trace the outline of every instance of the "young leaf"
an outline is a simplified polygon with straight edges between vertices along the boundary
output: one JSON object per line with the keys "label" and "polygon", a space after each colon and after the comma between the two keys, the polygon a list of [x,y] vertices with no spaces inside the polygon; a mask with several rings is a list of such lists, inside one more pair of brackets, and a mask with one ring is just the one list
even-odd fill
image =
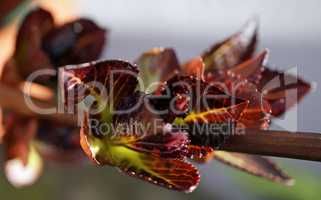
{"label": "young leaf", "polygon": [[[68,66],[59,70],[60,86],[62,99],[66,106],[73,106],[81,102],[86,98],[92,98],[94,104],[105,104],[107,109],[111,107],[106,106],[111,105],[113,110],[116,108],[122,98],[134,93],[137,85],[137,81],[136,77],[138,73],[137,68],[127,62],[118,60],[110,60],[108,61],[104,61],[94,62],[80,65]],[[101,98],[105,95],[105,98]]]}
{"label": "young leaf", "polygon": [[269,126],[271,109],[268,102],[262,98],[262,94],[257,91],[256,85],[260,79],[263,68],[263,65],[266,60],[268,52],[265,50],[256,56],[242,63],[231,68],[214,80],[211,80],[212,78],[209,73],[205,75],[207,81],[219,81],[225,84],[228,89],[230,94],[239,98],[246,99],[249,101],[249,105],[245,110],[239,121],[241,123],[247,127],[258,128],[266,128]]}
{"label": "young leaf", "polygon": [[189,61],[183,65],[181,67],[181,71],[180,69],[181,75],[186,76],[194,76],[198,78],[199,79],[203,80],[205,65],[202,58],[201,57],[197,57]]}
{"label": "young leaf", "polygon": [[198,113],[216,109],[221,108],[227,107],[238,104],[244,102],[244,100],[232,97],[223,92],[223,91],[214,85],[208,84],[208,83],[193,76],[180,76],[176,75],[165,83],[160,90],[160,95],[156,96],[154,100],[151,101],[153,105],[160,110],[167,109],[169,112],[162,116],[164,120],[168,122],[172,122],[176,117],[184,118],[190,113]]}
{"label": "young leaf", "polygon": [[[197,185],[199,181],[199,175],[197,170],[191,165],[187,163],[182,159],[186,153],[188,140],[185,134],[181,133],[171,133],[160,135],[151,133],[151,135],[141,135],[130,132],[126,129],[125,130],[113,129],[108,135],[98,134],[96,129],[93,125],[90,120],[94,118],[99,120],[99,123],[107,123],[107,125],[120,125],[112,123],[115,116],[111,115],[112,119],[106,121],[102,113],[92,116],[89,112],[85,112],[81,132],[81,145],[88,157],[93,160],[96,164],[101,165],[108,164],[119,168],[130,175],[134,175],[149,182],[168,188],[187,192],[193,190]],[[134,67],[125,62],[119,61],[106,61],[102,62],[80,67],[69,67],[62,70],[60,74],[61,78],[64,82],[63,86],[65,90],[66,97],[76,89],[83,85],[83,88],[90,89],[89,83],[94,80],[103,84],[112,99],[116,106],[113,108],[122,107],[126,98],[135,90],[136,76],[129,76],[122,70],[115,80],[110,81],[108,77],[113,70],[128,69],[132,72],[137,72]],[[100,105],[99,95],[93,88],[86,93],[87,95],[81,96],[80,100],[84,100],[89,95],[93,95]],[[114,94],[110,93],[113,89],[120,89]],[[123,86],[130,86],[129,88]]]}
{"label": "young leaf", "polygon": [[129,164],[121,165],[119,168],[131,176],[137,177],[143,180],[159,186],[174,190],[181,191],[188,193],[192,192],[198,186],[200,179],[200,175],[197,169],[193,165],[182,160],[172,159],[161,159],[146,155],[147,154],[136,153],[134,158],[132,157],[127,157],[130,163],[135,164],[135,158],[138,157],[139,161],[138,160],[139,165],[133,165]]}
{"label": "young leaf", "polygon": [[311,87],[310,84],[301,79],[301,78],[287,73],[269,69],[269,68],[265,67],[260,77],[262,77],[258,83],[258,89],[263,93],[264,99],[268,101],[271,105],[272,109],[272,116],[280,116],[290,108],[296,104],[309,92]]}
{"label": "young leaf", "polygon": [[244,110],[247,106],[249,102],[243,102],[241,103],[236,105],[232,105],[228,107],[213,109],[198,113],[193,113],[193,112],[189,114],[183,119],[185,123],[219,123],[231,121],[237,121]]}
{"label": "young leaf", "polygon": [[281,183],[285,185],[291,185],[294,183],[292,178],[290,177],[286,174],[272,161],[266,158],[260,156],[252,155],[237,153],[221,151],[215,151],[215,159],[221,162],[230,166],[241,170],[253,175],[265,178],[265,179]]}
{"label": "young leaf", "polygon": [[[242,102],[242,103],[228,107],[219,108],[206,111],[195,114],[196,113],[191,113],[184,118],[178,123],[185,123],[189,125],[189,131],[188,129],[189,136],[190,141],[191,139],[191,144],[203,147],[210,147],[216,149],[220,146],[225,143],[225,141],[230,135],[234,133],[235,126],[246,108],[249,102]],[[176,122],[178,118],[177,118],[174,123]]]}
{"label": "young leaf", "polygon": [[245,127],[252,128],[260,128],[265,129],[269,127],[270,121],[271,107],[269,103],[264,99],[263,100],[262,95],[259,91],[258,93],[256,86],[252,83],[247,81],[242,81],[239,83],[237,83],[237,88],[235,92],[235,95],[240,98],[248,99],[249,102],[248,106],[244,111],[242,116],[240,117],[239,122],[243,124]]}
{"label": "young leaf", "polygon": [[216,44],[204,53],[203,53],[202,57],[204,61],[205,65],[205,71],[214,71],[227,69],[236,65],[250,58],[252,55],[254,53],[257,41],[257,24],[254,20],[247,23],[245,27],[239,32],[233,35],[222,42]]}
{"label": "young leaf", "polygon": [[137,64],[140,70],[139,76],[143,82],[147,93],[151,93],[154,88],[148,88],[153,84],[165,81],[172,77],[179,69],[179,62],[177,58],[174,50],[169,48],[154,48],[144,53],[143,53],[135,63]]}
{"label": "young leaf", "polygon": [[[164,138],[157,137],[153,139],[145,138],[141,140],[137,138],[133,134],[129,137],[119,136],[115,133],[114,133],[116,137],[111,138],[107,137],[99,138],[95,137],[91,132],[88,122],[88,118],[85,117],[81,133],[81,143],[84,150],[89,157],[96,163],[100,165],[108,164],[117,167],[127,174],[166,188],[181,191],[190,192],[194,190],[199,183],[200,177],[197,169],[190,164],[180,159],[166,158],[155,155],[155,150],[162,152],[164,150],[169,151],[168,147],[172,146],[173,142],[164,142]],[[178,147],[185,143],[179,142],[184,140],[174,138],[174,144],[180,144]],[[149,149],[149,153],[145,151]]]}
{"label": "young leaf", "polygon": [[237,77],[237,79],[245,79],[249,80],[253,82],[258,81],[261,77],[261,72],[263,71],[264,63],[266,62],[268,54],[268,52],[266,49],[259,54],[252,58],[247,60],[236,66],[227,71],[227,74],[232,77]]}

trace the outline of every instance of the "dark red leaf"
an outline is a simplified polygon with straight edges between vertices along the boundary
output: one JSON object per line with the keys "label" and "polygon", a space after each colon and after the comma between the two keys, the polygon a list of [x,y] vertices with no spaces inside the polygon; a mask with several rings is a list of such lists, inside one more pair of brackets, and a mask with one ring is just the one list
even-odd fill
{"label": "dark red leaf", "polygon": [[138,71],[136,67],[127,62],[118,60],[111,60],[107,61],[103,61],[88,63],[80,65],[68,66],[59,70],[60,84],[60,88],[62,92],[62,97],[66,106],[73,106],[80,102],[89,96],[93,96],[97,101],[97,97],[102,97],[101,94],[105,89],[106,95],[104,101],[108,101],[113,104],[113,109],[116,108],[122,98],[134,93],[137,86],[137,80],[136,78]]}
{"label": "dark red leaf", "polygon": [[186,133],[182,132],[173,132],[169,133],[160,133],[148,135],[134,142],[130,147],[138,151],[156,156],[160,157],[169,158],[184,158],[187,154],[187,146],[189,143],[188,135]]}
{"label": "dark red leaf", "polygon": [[121,166],[119,168],[129,175],[130,175],[159,186],[165,187],[165,188],[184,192],[189,193],[195,190],[198,185],[200,181],[200,175],[198,171],[192,164],[185,162],[181,160],[173,159],[163,159],[157,158],[150,156],[145,155],[141,155],[141,159],[143,164],[147,166],[146,170],[138,168],[139,167],[129,165]]}
{"label": "dark red leaf", "polygon": [[272,70],[266,67],[265,67],[263,73],[262,71],[261,77],[262,77],[258,83],[258,89],[262,92],[264,99],[270,103],[272,108],[272,115],[277,116],[281,115],[291,107],[298,103],[310,90],[311,87],[309,83],[305,82],[302,78],[289,74],[285,72],[280,72],[276,70]]}
{"label": "dark red leaf", "polygon": [[[81,144],[88,157],[95,163],[99,165],[104,165],[106,164],[117,167],[127,174],[159,186],[180,191],[189,192],[193,191],[199,183],[200,177],[198,170],[192,165],[181,159],[163,158],[162,156],[161,150],[171,150],[180,149],[185,144],[186,138],[181,135],[173,135],[165,139],[158,136],[151,136],[141,140],[134,135],[127,136],[115,135],[115,137],[99,137],[94,136],[90,129],[88,119],[85,114],[83,126],[81,132]],[[153,151],[145,151],[149,149]]]}
{"label": "dark red leaf", "polygon": [[220,70],[224,70],[234,66],[250,58],[254,52],[256,47],[257,39],[257,23],[254,21],[250,21],[241,31],[233,35],[222,42],[216,44],[204,53],[203,53],[202,57],[204,61],[205,65],[205,70],[213,72]]}
{"label": "dark red leaf", "polygon": [[87,62],[92,61],[98,59],[102,51],[106,41],[106,30],[96,25],[92,20],[82,18],[75,21],[73,21],[62,26],[51,30],[43,39],[43,43],[42,46],[44,50],[49,56],[52,62],[55,66],[59,66],[73,64],[78,64]]}
{"label": "dark red leaf", "polygon": [[164,120],[168,122],[172,122],[176,117],[185,117],[192,112],[197,113],[214,109],[219,108],[228,107],[234,104],[238,104],[245,101],[240,99],[229,96],[216,86],[203,81],[192,76],[175,76],[165,83],[160,91],[161,95],[157,96],[157,94],[152,100],[153,104],[157,109],[161,111],[166,109],[169,112],[163,116]]}

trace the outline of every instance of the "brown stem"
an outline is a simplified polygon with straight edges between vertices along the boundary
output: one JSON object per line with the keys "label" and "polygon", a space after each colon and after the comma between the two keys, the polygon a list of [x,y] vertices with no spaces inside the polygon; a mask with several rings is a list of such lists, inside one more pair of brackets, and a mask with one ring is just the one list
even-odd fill
{"label": "brown stem", "polygon": [[308,160],[315,161],[321,161],[321,134],[316,133],[290,132],[285,131],[263,130],[247,129],[245,135],[235,135],[231,136],[225,145],[223,145],[221,149],[226,151],[230,151],[253,154],[256,154],[268,156],[286,157],[288,158]]}
{"label": "brown stem", "polygon": [[[37,117],[44,119],[52,120],[62,124],[66,124],[71,125],[75,124],[75,118],[73,115],[59,114],[59,113],[47,115],[45,114],[40,114],[29,108],[25,101],[23,92],[20,90],[0,83],[0,102],[1,108],[4,108],[26,116]],[[55,107],[55,106],[54,102],[48,101],[43,101],[33,97],[31,97],[32,103],[41,108],[50,108]]]}
{"label": "brown stem", "polygon": [[[298,159],[317,161],[321,161],[321,134],[297,132],[295,133],[283,131],[262,130],[254,129],[246,129],[246,134],[242,135],[232,135],[229,139],[226,144],[222,146],[221,150],[260,155],[284,157]],[[2,108],[9,109],[24,115],[38,117],[51,120],[68,125],[75,125],[76,123],[75,119],[72,115],[61,114],[41,115],[31,110],[26,104],[23,97],[23,93],[19,90],[2,84],[0,82],[0,104]],[[43,101],[36,98],[32,98],[34,103],[44,108],[48,108],[54,106],[53,102]]]}

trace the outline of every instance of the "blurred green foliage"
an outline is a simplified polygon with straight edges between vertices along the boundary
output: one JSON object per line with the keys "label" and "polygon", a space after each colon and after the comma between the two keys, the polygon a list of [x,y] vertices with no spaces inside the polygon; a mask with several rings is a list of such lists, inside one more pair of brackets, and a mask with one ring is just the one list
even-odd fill
{"label": "blurred green foliage", "polygon": [[[252,199],[277,199],[288,200],[319,199],[321,196],[321,183],[313,172],[304,171],[304,164],[300,163],[296,166],[288,165],[288,162],[281,162],[283,166],[296,180],[296,184],[290,188],[276,183],[272,183],[246,174],[214,162],[209,164],[206,168],[201,169],[203,179],[199,188],[190,194],[186,194],[168,190],[138,180],[120,173],[111,167],[97,167],[86,164],[80,164],[77,166],[48,164],[41,179],[31,187],[20,189],[14,188],[7,182],[2,170],[0,172],[0,189],[1,199],[13,199],[52,200],[89,200],[113,200],[124,199],[155,200],[174,199],[178,200],[195,199],[226,199],[226,195],[234,192],[236,185],[238,191],[244,192],[244,196],[235,196],[239,199],[249,198]],[[211,183],[206,182],[204,176],[212,172],[209,170],[218,170],[218,172],[223,172],[227,179],[231,178],[237,183],[230,187],[226,186],[223,191],[218,185],[223,184],[216,180],[211,180]]]}
{"label": "blurred green foliage", "polygon": [[304,169],[300,163],[301,167],[293,165],[289,165],[283,164],[284,168],[291,176],[295,178],[295,185],[287,187],[280,184],[273,183],[251,176],[245,174],[237,171],[233,171],[231,175],[235,177],[235,179],[246,192],[251,193],[258,199],[273,199],[294,200],[317,199],[321,199],[321,183],[318,176],[315,172],[309,172],[308,168]]}
{"label": "blurred green foliage", "polygon": [[10,186],[5,177],[3,171],[0,172],[0,189],[1,199],[13,199],[52,200],[74,200],[103,200],[134,199],[145,200],[184,199],[205,199],[209,196],[200,189],[191,194],[186,194],[168,190],[138,180],[120,173],[111,167],[97,167],[88,165],[84,166],[70,166],[47,166],[42,177],[31,187],[19,189]]}

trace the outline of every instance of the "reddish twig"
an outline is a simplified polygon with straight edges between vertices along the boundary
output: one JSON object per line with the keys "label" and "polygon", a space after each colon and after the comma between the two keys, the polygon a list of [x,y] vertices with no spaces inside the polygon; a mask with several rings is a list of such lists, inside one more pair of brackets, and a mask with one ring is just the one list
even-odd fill
{"label": "reddish twig", "polygon": [[270,156],[285,157],[290,158],[307,160],[316,161],[321,161],[321,134],[316,133],[296,132],[281,131],[267,130],[247,129],[245,135],[234,135],[230,137],[226,144],[222,146],[222,150],[239,152],[243,153],[256,154]]}
{"label": "reddish twig", "polygon": [[[284,131],[263,130],[253,129],[246,129],[246,134],[242,135],[232,135],[229,139],[226,144],[221,147],[221,150],[260,155],[271,156],[284,157],[298,159],[317,161],[321,161],[321,134],[315,133],[311,133],[295,132],[295,133]],[[32,116],[55,121],[67,125],[75,125],[76,123],[75,117],[71,115],[61,114],[42,115],[31,110],[26,104],[23,97],[23,93],[20,90],[0,84],[0,104],[2,108],[6,108],[27,116]],[[54,106],[53,102],[43,101],[33,97],[32,101],[39,106],[43,108],[48,108]]]}

